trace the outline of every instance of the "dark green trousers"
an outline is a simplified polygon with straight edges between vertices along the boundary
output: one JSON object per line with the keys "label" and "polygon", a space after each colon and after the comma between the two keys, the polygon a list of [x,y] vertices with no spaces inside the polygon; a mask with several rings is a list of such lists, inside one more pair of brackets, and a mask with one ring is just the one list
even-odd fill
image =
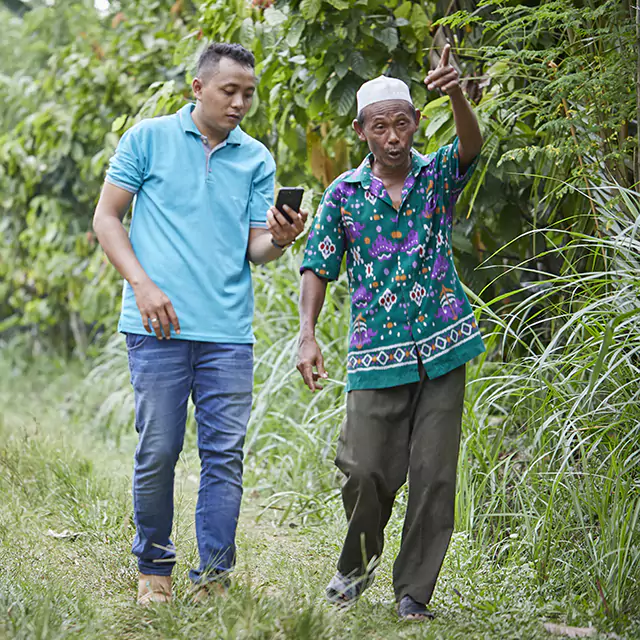
{"label": "dark green trousers", "polygon": [[381,556],[384,542],[384,530],[392,512],[395,496],[408,477],[409,491],[400,551],[394,564],[393,577],[396,600],[408,594],[417,601],[425,604],[429,602],[453,531],[456,475],[465,384],[465,366],[438,378],[429,380],[420,366],[420,382],[386,389],[350,391],[347,400],[347,413],[338,444],[336,464],[346,477],[342,492],[344,506],[349,523],[348,530],[337,568],[344,575],[362,575],[371,560]]}

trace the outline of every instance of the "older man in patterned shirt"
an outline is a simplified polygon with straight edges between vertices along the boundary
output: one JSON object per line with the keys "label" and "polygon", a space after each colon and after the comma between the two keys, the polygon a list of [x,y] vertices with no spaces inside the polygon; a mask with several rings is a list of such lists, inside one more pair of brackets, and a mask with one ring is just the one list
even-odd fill
{"label": "older man in patterned shirt", "polygon": [[465,384],[465,363],[485,350],[476,321],[455,269],[452,252],[452,222],[455,202],[469,179],[482,145],[482,136],[474,114],[459,85],[457,72],[449,63],[448,45],[437,68],[424,80],[430,89],[440,89],[450,96],[457,133],[456,141],[425,157],[411,148],[421,114],[413,106],[408,87],[398,79],[381,77],[364,84],[358,93],[358,113],[353,127],[371,151],[359,167],[340,176],[327,188],[312,226],[304,256],[300,306],[301,325],[298,368],[310,390],[321,389],[317,382],[326,376],[321,352],[315,338],[315,326],[324,301],[327,282],[338,277],[343,256],[346,252],[351,299],[351,322],[348,358],[347,415],[340,434],[336,463],[346,477],[342,495],[349,525],[336,573],[326,590],[329,600],[340,604],[356,600],[372,580],[372,571],[382,552],[384,532],[397,492],[409,477],[409,495],[400,551],[394,565],[393,580],[400,618],[420,621],[433,616],[427,609],[453,530],[456,472]]}

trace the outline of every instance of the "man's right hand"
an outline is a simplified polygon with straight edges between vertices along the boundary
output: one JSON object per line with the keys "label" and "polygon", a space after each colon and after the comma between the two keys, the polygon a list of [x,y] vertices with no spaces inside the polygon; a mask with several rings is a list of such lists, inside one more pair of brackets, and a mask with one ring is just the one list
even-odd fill
{"label": "man's right hand", "polygon": [[172,304],[170,300],[162,290],[150,280],[148,280],[140,284],[132,286],[136,300],[142,319],[143,325],[148,333],[154,332],[159,341],[163,339],[163,335],[170,340],[170,325],[172,325],[177,335],[180,333],[180,327],[178,319]]}
{"label": "man's right hand", "polygon": [[298,361],[297,368],[307,385],[311,391],[322,390],[323,387],[317,384],[319,379],[326,379],[328,376],[324,368],[324,363],[321,351],[314,337],[301,337],[299,341],[298,350]]}

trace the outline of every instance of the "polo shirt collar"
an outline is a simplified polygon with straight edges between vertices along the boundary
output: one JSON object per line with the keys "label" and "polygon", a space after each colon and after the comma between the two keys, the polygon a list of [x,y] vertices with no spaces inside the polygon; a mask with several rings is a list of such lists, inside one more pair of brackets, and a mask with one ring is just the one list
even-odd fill
{"label": "polo shirt collar", "polygon": [[[374,178],[372,171],[371,165],[373,158],[373,154],[369,153],[363,161],[349,176],[344,179],[344,182],[351,183],[361,183],[362,187],[367,190],[371,187],[372,182]],[[423,168],[430,165],[435,158],[435,154],[422,155],[412,148],[411,151],[411,160],[412,164],[410,172],[413,176],[417,178]]]}
{"label": "polo shirt collar", "polygon": [[[195,103],[188,103],[179,110],[178,113],[183,130],[187,133],[192,133],[202,138],[202,134],[195,124],[191,115],[195,107]],[[224,142],[227,144],[238,146],[242,144],[242,131],[239,126],[236,126],[228,135]]]}

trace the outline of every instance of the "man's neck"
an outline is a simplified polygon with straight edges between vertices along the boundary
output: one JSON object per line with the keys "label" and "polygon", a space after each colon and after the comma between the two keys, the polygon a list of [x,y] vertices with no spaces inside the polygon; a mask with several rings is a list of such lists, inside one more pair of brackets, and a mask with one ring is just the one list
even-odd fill
{"label": "man's neck", "polygon": [[372,173],[385,184],[387,183],[404,182],[410,172],[412,164],[411,155],[408,155],[406,161],[403,165],[396,167],[390,167],[379,162],[374,158],[372,165]]}
{"label": "man's neck", "polygon": [[206,137],[209,147],[213,149],[227,138],[229,134],[229,131],[216,130],[206,126],[200,116],[199,104],[197,103],[191,114],[194,123],[202,135]]}

